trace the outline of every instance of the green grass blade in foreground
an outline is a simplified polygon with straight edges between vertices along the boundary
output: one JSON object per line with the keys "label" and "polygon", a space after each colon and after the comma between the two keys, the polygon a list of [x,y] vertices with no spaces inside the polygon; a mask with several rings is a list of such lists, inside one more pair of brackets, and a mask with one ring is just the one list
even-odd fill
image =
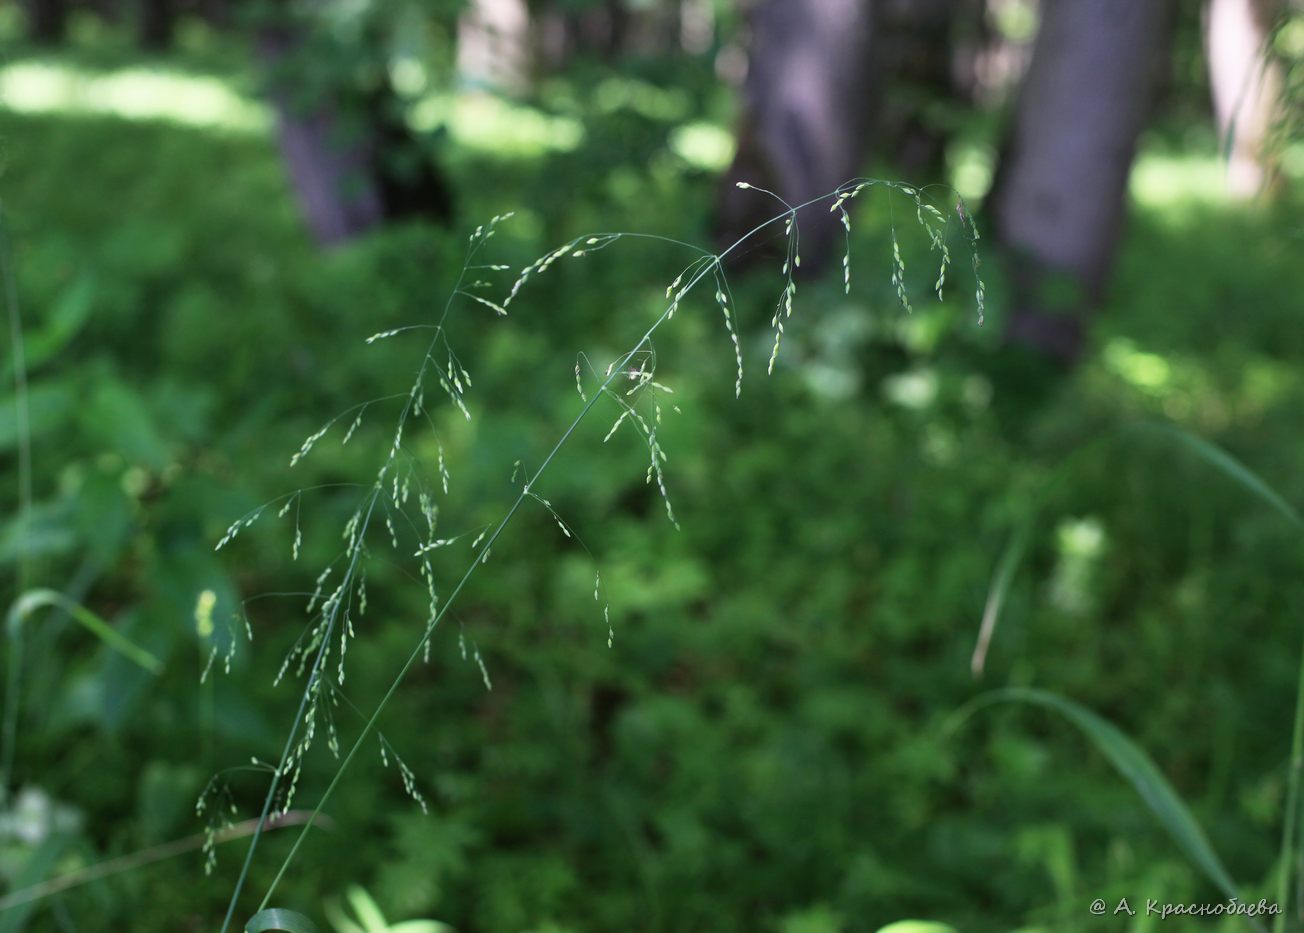
{"label": "green grass blade in foreground", "polygon": [[[94,882],[136,870],[201,849],[205,842],[205,834],[200,833],[145,848],[97,863],[87,864],[61,874],[51,874],[47,871],[35,873],[44,880],[16,884],[0,897],[0,916],[8,917],[10,911]],[[257,821],[251,819],[219,831],[214,842],[222,844],[246,837],[253,832]],[[278,820],[270,829],[277,830],[299,824],[304,816],[298,810]],[[5,927],[0,924],[0,933],[4,933]]]}
{"label": "green grass blade in foreground", "polygon": [[988,594],[978,636],[971,660],[971,672],[975,678],[981,677],[992,637],[1010,585],[1015,573],[1025,554],[1037,513],[1033,511],[1020,525],[1004,549]]}
{"label": "green grass blade in foreground", "polygon": [[155,675],[163,668],[160,660],[122,635],[100,617],[63,593],[47,589],[33,589],[22,594],[11,606],[6,618],[6,628],[8,639],[8,668],[5,687],[5,709],[3,723],[0,727],[0,798],[8,794],[10,780],[13,774],[17,737],[20,690],[19,682],[23,671],[23,626],[27,619],[42,608],[55,607],[64,611],[109,647]]}
{"label": "green grass blade in foreground", "polygon": [[[12,882],[15,886],[25,886],[34,884],[45,878],[66,855],[73,842],[72,836],[62,833],[56,833],[48,836],[18,863]],[[29,920],[36,907],[32,902],[0,908],[0,933],[16,933],[27,928]]]}
{"label": "green grass blade in foreground", "polygon": [[7,617],[8,632],[12,638],[24,622],[42,608],[55,607],[67,612],[71,617],[107,646],[151,673],[159,673],[163,663],[151,653],[132,642],[99,616],[79,603],[57,591],[46,589],[34,589],[23,594],[12,604]]}
{"label": "green grass blade in foreground", "polygon": [[[1222,473],[1284,518],[1295,529],[1304,530],[1304,520],[1293,506],[1258,475],[1222,448],[1172,423],[1145,423],[1141,428],[1176,440],[1202,461]],[[1292,732],[1286,802],[1279,867],[1278,904],[1284,909],[1276,918],[1274,929],[1280,932],[1285,929],[1285,910],[1289,896],[1291,874],[1297,869],[1299,842],[1299,804],[1301,788],[1301,758],[1304,754],[1304,658],[1302,658],[1297,691],[1297,700]]]}
{"label": "green grass blade in foreground", "polygon": [[1221,447],[1175,425],[1168,423],[1158,422],[1141,425],[1144,430],[1173,438],[1185,446],[1201,460],[1227,476],[1281,515],[1296,528],[1304,530],[1304,521],[1296,509],[1258,475]]}
{"label": "green grass blade in foreground", "polygon": [[1050,692],[1031,688],[1008,688],[979,696],[962,712],[962,716],[998,703],[1011,702],[1038,706],[1057,712],[1081,730],[1133,788],[1190,861],[1229,898],[1239,898],[1237,887],[1190,810],[1148,755],[1116,726],[1078,703]]}
{"label": "green grass blade in foreground", "polygon": [[1125,426],[1113,435],[1101,438],[1077,450],[1061,465],[1019,524],[1002,554],[990,584],[978,635],[971,661],[971,669],[975,677],[981,676],[1008,590],[1026,553],[1031,534],[1041,508],[1051,489],[1063,482],[1068,465],[1093,451],[1105,441],[1116,440],[1119,435],[1131,432],[1143,432],[1161,436],[1181,444],[1207,465],[1222,473],[1287,520],[1295,528],[1304,530],[1304,519],[1288,501],[1252,470],[1221,447],[1174,424],[1166,422],[1142,422]]}
{"label": "green grass blade in foreground", "polygon": [[318,928],[308,917],[296,912],[278,908],[271,908],[260,911],[249,920],[245,927],[246,933],[265,933],[265,931],[283,931],[283,933],[318,933]]}

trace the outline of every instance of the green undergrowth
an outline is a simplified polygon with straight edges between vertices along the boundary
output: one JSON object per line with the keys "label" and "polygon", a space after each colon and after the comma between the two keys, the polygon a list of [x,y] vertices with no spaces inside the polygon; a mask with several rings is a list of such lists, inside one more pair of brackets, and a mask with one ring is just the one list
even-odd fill
{"label": "green undergrowth", "polygon": [[[966,930],[1067,929],[1094,896],[1218,899],[1085,739],[1044,715],[1003,707],[949,734],[948,718],[985,685],[1049,688],[1106,717],[1144,747],[1199,816],[1233,878],[1266,879],[1280,834],[1303,593],[1297,544],[1273,513],[1175,446],[1137,441],[1110,446],[1070,466],[1011,586],[981,686],[968,667],[990,577],[1026,502],[1084,441],[1139,418],[1164,417],[1223,444],[1292,503],[1304,502],[1300,431],[1299,223],[1293,210],[1255,214],[1207,204],[1180,211],[1139,208],[1083,367],[1051,385],[1030,421],[1011,430],[992,391],[1008,361],[995,347],[999,291],[982,332],[964,302],[929,308],[923,264],[908,266],[916,312],[897,306],[881,211],[857,212],[854,255],[881,265],[805,285],[773,378],[763,378],[780,247],[733,281],[748,378],[735,401],[733,350],[709,299],[686,308],[657,346],[678,406],[662,435],[680,532],[668,523],[638,444],[600,443],[610,422],[586,424],[544,493],[596,559],[562,534],[544,509],[523,514],[454,612],[481,652],[493,691],[446,631],[380,726],[414,772],[431,811],[424,816],[377,754],[360,757],[276,900],[318,915],[323,894],[361,884],[391,918],[434,916],[464,930],[870,929],[905,916],[929,916]],[[270,683],[300,626],[300,603],[251,602],[254,648],[236,653],[231,676],[196,684],[210,647],[246,595],[310,589],[351,507],[328,490],[304,516],[301,559],[291,561],[292,524],[267,522],[242,533],[239,560],[219,561],[211,549],[232,516],[290,489],[284,464],[325,417],[393,390],[413,347],[360,338],[438,312],[466,232],[409,225],[323,257],[305,242],[270,139],[110,117],[3,114],[3,194],[28,327],[37,495],[30,539],[0,531],[0,558],[11,564],[25,545],[40,579],[89,606],[166,665],[155,677],[52,618],[30,635],[15,777],[61,815],[60,871],[197,832],[192,803],[214,769],[253,757],[274,761],[297,696]],[[534,462],[576,410],[575,357],[609,360],[663,297],[672,257],[652,247],[625,260],[612,251],[548,271],[507,321],[463,313],[455,325],[476,379],[475,421],[435,414],[457,493],[441,521],[468,528],[494,519],[513,495],[511,462]],[[561,169],[553,156],[488,161],[480,184],[471,156],[452,154],[465,221],[520,207],[495,244],[514,269],[587,228],[632,227],[705,242],[710,179],[667,155],[655,171]],[[59,895],[60,907],[81,924],[163,930],[220,916],[242,853],[222,844],[211,877],[196,852]],[[422,586],[379,562],[369,573],[368,632],[350,647],[349,694],[369,711],[426,620]],[[368,478],[383,450],[322,443],[293,486]],[[256,813],[265,779],[254,772],[230,780],[240,811]],[[31,852],[10,833],[0,867],[13,880]],[[332,768],[324,751],[299,790],[315,800]],[[611,604],[614,644],[591,595],[598,566]],[[259,844],[269,865],[285,856],[292,834],[277,830]],[[7,398],[0,410],[0,453],[12,459],[16,436]],[[196,604],[213,590],[213,634],[197,632]],[[54,928],[48,911],[32,914],[32,929]]]}

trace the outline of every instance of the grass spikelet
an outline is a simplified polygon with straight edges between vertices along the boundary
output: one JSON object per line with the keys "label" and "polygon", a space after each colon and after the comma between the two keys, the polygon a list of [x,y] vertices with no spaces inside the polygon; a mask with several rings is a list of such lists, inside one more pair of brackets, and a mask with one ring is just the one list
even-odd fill
{"label": "grass spikelet", "polygon": [[576,387],[578,393],[582,400],[587,402],[588,400],[583,388],[582,381],[581,366],[578,359],[574,368]]}
{"label": "grass spikelet", "polygon": [[262,515],[265,507],[259,507],[231,524],[214,549],[216,552],[220,550],[237,537],[240,531],[253,525]]}
{"label": "grass spikelet", "polygon": [[429,814],[428,803],[418,789],[414,773],[412,771],[385,738],[380,735],[382,763],[385,767],[389,767],[389,760],[392,756],[400,776],[404,791],[421,809],[423,814]]}
{"label": "grass spikelet", "polygon": [[441,376],[439,380],[440,385],[460,412],[464,417],[467,422],[471,421],[471,414],[463,402],[461,393],[456,391],[449,381],[445,377]]}
{"label": "grass spikelet", "polygon": [[893,265],[892,282],[895,288],[898,299],[903,308],[909,313],[913,311],[905,287],[905,266],[894,228],[891,235],[893,251]]}
{"label": "grass spikelet", "polygon": [[462,296],[489,308],[500,316],[507,316],[508,312],[505,307],[487,298],[465,291],[460,291]]}
{"label": "grass spikelet", "polygon": [[479,668],[486,691],[493,691],[492,682],[486,665],[477,646],[474,650],[474,659]]}
{"label": "grass spikelet", "polygon": [[725,325],[733,346],[736,365],[735,398],[740,397],[743,374],[743,357],[740,343],[731,312],[727,281],[724,275],[722,267],[717,259],[712,266],[716,284],[715,298],[724,318]]}
{"label": "grass spikelet", "polygon": [[616,419],[611,428],[603,439],[604,444],[608,442],[620,426],[633,411],[628,409],[621,412]]}
{"label": "grass spikelet", "polygon": [[441,483],[441,487],[445,495],[448,495],[449,487],[450,475],[446,465],[444,450],[442,443],[437,440],[437,465]]}
{"label": "grass spikelet", "polygon": [[525,494],[542,505],[550,514],[559,528],[567,538],[574,538],[575,536],[569,526],[562,519],[556,511],[549,500],[537,494],[527,490]]}
{"label": "grass spikelet", "polygon": [[405,328],[397,328],[375,333],[365,339],[365,343],[369,345],[381,340],[385,340],[402,332]]}
{"label": "grass spikelet", "polygon": [[347,445],[350,440],[361,425],[365,411],[365,406],[363,406],[347,431],[341,442],[341,446]]}
{"label": "grass spikelet", "polygon": [[328,422],[316,432],[308,437],[303,443],[300,448],[291,458],[289,463],[290,467],[296,466],[311,450],[315,445],[327,432],[334,422],[334,418],[332,421]]}

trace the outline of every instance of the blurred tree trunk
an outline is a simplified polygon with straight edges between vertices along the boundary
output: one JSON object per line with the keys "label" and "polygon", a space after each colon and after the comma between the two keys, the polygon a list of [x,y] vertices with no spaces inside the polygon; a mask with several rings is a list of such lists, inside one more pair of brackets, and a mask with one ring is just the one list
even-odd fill
{"label": "blurred tree trunk", "polygon": [[1146,123],[1167,43],[1164,0],[1055,0],[1042,4],[1042,20],[989,199],[997,236],[1009,265],[1011,294],[1010,339],[1062,360],[1075,361],[1083,346],[1083,316],[1103,292],[1124,217],[1127,182],[1139,134]]}
{"label": "blurred tree trunk", "polygon": [[625,52],[631,16],[622,0],[596,0],[587,4],[548,3],[531,12],[539,25],[536,31],[537,53],[544,70],[548,72],[562,71],[578,55],[590,55],[609,62]]}
{"label": "blurred tree trunk", "polygon": [[1269,147],[1269,137],[1282,88],[1281,67],[1266,55],[1270,31],[1284,10],[1280,0],[1211,0],[1206,11],[1206,48],[1214,109],[1220,138],[1227,148],[1227,187],[1237,197],[1248,198],[1273,189],[1280,180],[1279,167]]}
{"label": "blurred tree trunk", "polygon": [[[770,189],[794,206],[829,191],[859,173],[866,152],[867,130],[877,83],[872,63],[873,7],[871,0],[763,0],[750,16],[751,52],[743,90],[743,112],[734,161],[723,179],[717,202],[717,235],[728,243],[776,211],[776,204],[752,191],[737,190],[738,180]],[[817,211],[802,219],[802,254],[809,270],[828,257],[833,239],[841,228],[835,218]]]}
{"label": "blurred tree trunk", "polygon": [[175,9],[173,0],[140,0],[138,12],[138,32],[139,42],[142,48],[153,51],[163,51],[171,47],[175,23]]}
{"label": "blurred tree trunk", "polygon": [[[276,117],[278,140],[294,189],[314,238],[322,245],[334,245],[358,236],[390,220],[419,217],[445,221],[452,213],[452,191],[406,123],[402,107],[381,68],[372,87],[337,86],[324,93],[318,86],[309,99],[298,91],[302,83],[294,78],[295,67],[338,67],[338,63],[310,61],[291,25],[280,22],[261,28],[257,48],[270,75],[270,95]],[[340,69],[341,80],[350,72]]]}
{"label": "blurred tree trunk", "polygon": [[345,133],[336,101],[316,101],[310,106],[296,99],[284,74],[286,60],[295,50],[298,42],[287,27],[266,27],[260,35],[259,52],[269,71],[276,75],[272,83],[271,98],[276,117],[278,141],[295,192],[314,238],[324,246],[346,241],[380,224],[384,215],[379,187],[370,167],[374,157],[370,142],[357,132]]}
{"label": "blurred tree trunk", "polygon": [[456,55],[459,81],[471,86],[518,92],[525,92],[531,68],[529,62],[531,23],[530,12],[524,0],[469,0],[458,18]]}
{"label": "blurred tree trunk", "polygon": [[66,36],[67,18],[67,7],[66,0],[25,0],[23,5],[28,24],[28,35],[34,43],[42,45],[56,45],[62,42]]}

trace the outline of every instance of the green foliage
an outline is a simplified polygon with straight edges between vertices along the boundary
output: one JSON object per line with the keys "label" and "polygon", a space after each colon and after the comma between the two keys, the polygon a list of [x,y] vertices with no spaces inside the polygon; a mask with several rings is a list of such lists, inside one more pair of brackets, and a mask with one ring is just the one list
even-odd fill
{"label": "green foliage", "polygon": [[1044,690],[1010,688],[979,697],[967,710],[972,711],[994,703],[1013,702],[1034,705],[1056,712],[1081,730],[1132,787],[1186,855],[1222,893],[1232,898],[1240,896],[1237,887],[1190,810],[1147,754],[1115,726],[1073,701]]}
{"label": "green foliage", "polygon": [[[1167,418],[1231,451],[1289,506],[1303,502],[1297,209],[1249,213],[1187,194],[1161,206],[1142,200],[1086,364],[1031,407],[1001,391],[1014,365],[994,347],[1001,288],[993,281],[987,328],[975,330],[969,304],[926,306],[934,278],[911,260],[929,249],[899,225],[909,317],[893,285],[889,219],[871,206],[853,212],[852,257],[879,257],[878,272],[800,282],[800,307],[770,380],[761,377],[784,242],[760,243],[758,270],[729,281],[747,377],[736,402],[734,351],[710,295],[684,307],[656,349],[677,406],[660,431],[680,532],[667,523],[636,437],[587,423],[543,496],[589,549],[563,534],[541,506],[494,547],[493,573],[468,585],[454,619],[481,652],[493,689],[447,630],[379,725],[431,807],[424,816],[377,754],[360,757],[276,900],[322,922],[330,895],[361,884],[385,918],[438,917],[462,930],[876,929],[905,917],[934,917],[958,930],[1065,929],[1094,897],[1218,898],[1102,759],[1087,758],[1071,730],[1001,716],[954,736],[944,727],[975,691],[968,664],[983,600],[1011,530],[1082,439],[1143,418]],[[3,192],[27,323],[37,500],[24,538],[6,512],[0,561],[31,560],[33,580],[76,600],[165,664],[156,678],[53,615],[27,639],[16,784],[35,816],[0,826],[0,872],[14,890],[198,831],[191,806],[215,767],[277,756],[298,690],[270,686],[355,496],[324,487],[302,509],[242,531],[237,561],[218,561],[211,550],[231,518],[289,490],[284,468],[302,440],[336,411],[390,393],[414,345],[357,339],[429,316],[460,262],[463,232],[408,225],[324,255],[309,246],[266,131],[58,111],[5,114]],[[1002,593],[1002,626],[986,661],[988,682],[1060,692],[1105,717],[1160,763],[1236,879],[1268,879],[1285,810],[1302,585],[1294,542],[1275,511],[1171,444],[1133,443],[1070,463],[1044,504],[1062,534],[1038,528]],[[450,528],[479,528],[512,501],[511,463],[536,464],[577,409],[575,359],[610,360],[655,312],[676,269],[671,248],[621,246],[540,275],[506,327],[488,310],[455,321],[476,385],[474,420],[434,415],[455,488],[440,518]],[[712,180],[671,145],[678,123],[719,124],[718,98],[702,82],[668,107],[634,105],[665,76],[650,62],[600,96],[581,73],[548,84],[531,105],[582,127],[576,150],[475,148],[453,133],[447,156],[469,220],[519,208],[499,247],[515,269],[580,231],[620,224],[705,242]],[[196,844],[181,855],[4,911],[10,928],[54,929],[62,913],[84,928],[210,928],[223,909],[244,848],[219,841],[211,877]],[[349,650],[349,698],[371,710],[426,621],[425,593],[400,570],[377,563],[369,573],[367,630]],[[345,423],[300,465],[293,485],[328,485],[367,476],[389,438],[363,432],[341,447]],[[223,774],[230,804],[256,812],[267,769]],[[336,763],[322,745],[304,773],[301,799],[315,800]],[[11,463],[18,439],[8,387],[0,404],[0,451]],[[614,643],[591,595],[597,567],[611,605]],[[215,648],[218,672],[233,642],[232,676],[197,682]],[[261,843],[269,863],[283,858],[291,840],[278,830]],[[341,703],[340,734],[354,737],[362,719]],[[195,615],[205,591],[214,597],[207,629]]]}

